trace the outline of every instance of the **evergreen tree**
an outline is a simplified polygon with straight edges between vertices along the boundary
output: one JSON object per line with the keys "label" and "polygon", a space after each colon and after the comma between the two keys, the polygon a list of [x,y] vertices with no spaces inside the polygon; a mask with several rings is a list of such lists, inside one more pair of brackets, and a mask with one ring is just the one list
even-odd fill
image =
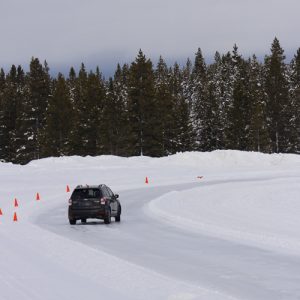
{"label": "evergreen tree", "polygon": [[69,91],[70,100],[72,107],[73,112],[72,115],[72,121],[71,128],[69,133],[70,155],[77,155],[81,146],[80,141],[78,144],[78,134],[77,136],[78,130],[77,126],[78,122],[78,113],[77,108],[80,104],[79,105],[80,93],[79,95],[80,90],[78,87],[78,78],[75,69],[71,67],[69,72],[69,76],[66,81],[67,86]]}
{"label": "evergreen tree", "polygon": [[7,100],[5,96],[6,84],[6,78],[4,70],[1,67],[0,74],[0,159],[7,160],[8,160],[9,157],[8,152],[9,143],[8,139],[7,120],[7,110],[6,106],[7,104]]}
{"label": "evergreen tree", "polygon": [[209,100],[208,91],[208,83],[207,70],[205,62],[200,48],[199,47],[195,57],[194,67],[191,75],[192,83],[192,119],[194,128],[196,135],[196,149],[204,151],[210,150],[209,143],[211,128],[210,120],[211,108]]}
{"label": "evergreen tree", "polygon": [[26,83],[25,73],[21,66],[18,66],[17,71],[15,83],[15,106],[16,104],[15,124],[14,129],[10,132],[11,154],[11,161],[17,163],[26,163],[28,160],[23,158],[26,149],[24,149],[26,144],[26,137],[23,136],[23,119],[25,115],[24,110],[27,102],[28,96],[28,87]]}
{"label": "evergreen tree", "polygon": [[215,82],[216,74],[215,72],[217,69],[215,64],[212,64],[207,71],[208,84],[207,91],[207,102],[209,105],[207,111],[206,109],[206,114],[205,118],[206,122],[206,151],[210,151],[220,149],[222,144],[223,138],[223,129],[220,118],[220,111],[219,109],[220,103],[218,102],[220,99],[217,92],[218,82]]}
{"label": "evergreen tree", "polygon": [[49,71],[46,61],[43,67],[37,58],[32,58],[30,65],[30,70],[26,77],[26,81],[27,89],[26,94],[22,100],[22,114],[19,118],[20,123],[16,138],[18,139],[20,143],[18,149],[18,161],[25,163],[31,160],[40,158],[40,154],[41,140],[43,140],[42,134],[44,131],[46,109],[47,107],[50,95],[50,80]]}
{"label": "evergreen tree", "polygon": [[182,151],[189,151],[193,150],[194,142],[194,137],[192,124],[190,116],[189,104],[186,99],[186,95],[184,91],[184,77],[183,73],[180,69],[179,65],[176,62],[172,70],[171,79],[171,92],[174,99],[174,106],[172,109],[173,113],[174,125],[174,139],[173,146],[170,153],[174,153]]}
{"label": "evergreen tree", "polygon": [[84,64],[82,64],[77,79],[74,70],[71,69],[70,73],[71,77],[68,83],[70,87],[71,95],[71,102],[74,106],[74,120],[71,132],[71,140],[70,144],[73,154],[80,155],[96,155],[102,153],[101,150],[102,144],[99,132],[99,128],[102,124],[102,113],[105,94],[105,90],[102,75],[97,67],[96,73],[91,72],[87,74]]}
{"label": "evergreen tree", "polygon": [[194,129],[193,107],[192,94],[193,96],[192,72],[193,67],[191,62],[189,58],[188,58],[185,65],[182,70],[181,73],[181,87],[182,95],[183,99],[182,99],[181,104],[184,113],[184,106],[187,105],[188,113],[188,126],[190,129],[190,134],[188,135],[189,145],[191,145],[187,148],[191,151],[196,149],[196,133]]}
{"label": "evergreen tree", "polygon": [[187,102],[189,111],[190,118],[193,119],[193,105],[192,101],[193,89],[192,78],[191,74],[192,72],[192,64],[190,60],[191,59],[187,59],[186,63],[182,71],[182,92],[186,102]]}
{"label": "evergreen tree", "polygon": [[232,99],[232,83],[231,56],[228,52],[226,56],[221,56],[219,52],[215,52],[214,62],[209,68],[209,95],[210,101],[212,105],[212,122],[213,126],[211,143],[211,149],[226,149],[226,134],[228,126],[228,107],[230,106]]}
{"label": "evergreen tree", "polygon": [[69,91],[71,103],[74,108],[77,103],[76,102],[77,98],[78,100],[77,89],[77,76],[75,71],[73,67],[71,67],[69,72],[69,76],[67,80],[66,81]]}
{"label": "evergreen tree", "polygon": [[233,69],[232,57],[230,52],[228,52],[224,55],[222,55],[220,62],[221,79],[219,83],[220,87],[219,88],[221,92],[219,101],[220,117],[221,122],[223,131],[223,146],[225,149],[229,149],[231,143],[230,130],[231,125],[229,121],[229,113],[233,106],[233,84],[235,80]]}
{"label": "evergreen tree", "polygon": [[265,58],[265,90],[267,97],[267,116],[269,133],[271,140],[271,148],[272,152],[286,152],[291,151],[294,141],[291,140],[292,136],[291,132],[293,127],[291,123],[291,105],[289,95],[287,77],[287,69],[283,59],[285,59],[284,52],[280,45],[279,41],[276,37],[272,44],[271,51],[271,55]]}
{"label": "evergreen tree", "polygon": [[128,150],[128,132],[129,128],[127,106],[127,90],[126,81],[128,70],[127,65],[123,66],[123,69],[118,63],[117,69],[115,73],[114,78],[109,78],[107,89],[107,93],[104,104],[103,113],[103,126],[100,127],[102,140],[103,141],[102,148],[103,153],[106,153],[114,155],[126,155]]}
{"label": "evergreen tree", "polygon": [[104,122],[103,116],[103,112],[106,94],[105,84],[101,72],[97,66],[96,73],[90,72],[88,76],[87,87],[87,97],[86,102],[87,114],[86,116],[88,121],[85,130],[86,148],[85,150],[87,155],[93,155],[104,154],[101,150],[102,144],[103,143],[102,138],[100,134],[99,129]]}
{"label": "evergreen tree", "polygon": [[291,102],[292,112],[291,126],[291,130],[293,137],[294,143],[291,148],[291,151],[298,153],[300,153],[300,47],[291,62],[290,67],[290,90],[289,90]]}
{"label": "evergreen tree", "polygon": [[13,135],[16,128],[16,124],[17,116],[20,105],[20,91],[18,81],[19,72],[14,64],[12,66],[9,73],[6,78],[6,87],[4,91],[4,111],[6,119],[5,123],[5,127],[6,135],[5,133],[6,141],[6,145],[7,145],[6,149],[7,161],[13,161],[15,156],[15,149],[13,143]]}
{"label": "evergreen tree", "polygon": [[152,63],[149,58],[148,60],[140,49],[137,59],[131,65],[129,73],[128,104],[129,121],[131,126],[129,134],[131,148],[130,155],[139,155],[160,156],[162,153],[162,148],[160,142],[161,141],[160,120],[158,120],[158,114],[159,108],[155,99],[154,78],[154,73]]}
{"label": "evergreen tree", "polygon": [[174,149],[176,148],[175,143],[176,136],[175,135],[175,119],[176,117],[174,113],[175,104],[175,100],[172,93],[171,88],[170,76],[171,77],[170,71],[162,57],[160,56],[155,72],[155,97],[159,108],[157,117],[160,122],[160,132],[159,136],[161,140],[160,142],[162,150],[163,155],[174,153]]}
{"label": "evergreen tree", "polygon": [[270,152],[270,142],[268,133],[266,113],[266,97],[263,86],[263,81],[262,66],[257,60],[256,56],[254,54],[252,58],[249,63],[250,68],[249,71],[249,87],[251,108],[251,112],[249,134],[249,139],[248,150],[262,152]]}
{"label": "evergreen tree", "polygon": [[42,146],[42,153],[44,157],[51,156],[57,156],[68,155],[70,151],[69,138],[69,134],[71,129],[72,123],[72,106],[70,98],[69,90],[65,79],[62,74],[58,73],[58,79],[55,81],[53,95],[49,101],[49,102],[46,114],[46,122],[43,137],[44,135],[44,140]]}
{"label": "evergreen tree", "polygon": [[88,112],[87,104],[88,84],[88,75],[85,68],[84,64],[82,63],[77,78],[73,68],[71,68],[70,73],[70,77],[68,83],[70,88],[71,102],[73,104],[74,112],[74,120],[70,136],[70,143],[71,151],[72,155],[80,155],[84,156],[90,154],[86,152],[88,141],[87,133],[88,123],[90,118]]}
{"label": "evergreen tree", "polygon": [[238,48],[235,44],[231,58],[231,65],[232,74],[231,72],[232,95],[232,99],[228,103],[227,111],[226,142],[227,148],[231,149],[246,150],[249,143],[250,114],[250,101],[248,85],[249,81],[248,74],[249,67],[248,63],[244,60],[238,52]]}

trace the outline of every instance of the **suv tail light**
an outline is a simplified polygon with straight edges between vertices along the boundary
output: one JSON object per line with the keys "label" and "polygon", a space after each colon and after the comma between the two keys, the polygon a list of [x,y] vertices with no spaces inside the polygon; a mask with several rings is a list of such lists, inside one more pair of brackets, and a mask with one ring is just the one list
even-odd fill
{"label": "suv tail light", "polygon": [[72,205],[72,201],[71,197],[68,201],[70,207]]}
{"label": "suv tail light", "polygon": [[100,202],[101,202],[102,205],[105,205],[106,203],[106,198],[101,198]]}

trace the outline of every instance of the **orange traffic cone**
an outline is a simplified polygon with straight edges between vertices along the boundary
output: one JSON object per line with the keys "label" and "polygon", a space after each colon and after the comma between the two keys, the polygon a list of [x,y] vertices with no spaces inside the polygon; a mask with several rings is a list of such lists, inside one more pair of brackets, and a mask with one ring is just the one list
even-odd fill
{"label": "orange traffic cone", "polygon": [[18,205],[19,207],[18,202],[16,198],[14,200],[14,207],[18,207]]}
{"label": "orange traffic cone", "polygon": [[36,200],[40,200],[40,196],[38,192],[36,195]]}
{"label": "orange traffic cone", "polygon": [[1,208],[0,209],[0,216],[3,215]]}
{"label": "orange traffic cone", "polygon": [[66,191],[67,193],[70,192],[70,189],[68,185],[67,184]]}
{"label": "orange traffic cone", "polygon": [[16,212],[14,212],[13,221],[15,222],[19,221],[18,220]]}
{"label": "orange traffic cone", "polygon": [[147,176],[145,179],[145,184],[148,184],[149,183],[148,178]]}

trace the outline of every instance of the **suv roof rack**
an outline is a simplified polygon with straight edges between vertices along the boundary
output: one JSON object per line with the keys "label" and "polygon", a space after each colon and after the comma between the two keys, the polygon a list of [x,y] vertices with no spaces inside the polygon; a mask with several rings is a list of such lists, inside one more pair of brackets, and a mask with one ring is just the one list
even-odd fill
{"label": "suv roof rack", "polygon": [[77,185],[76,188],[83,188],[88,187],[86,188],[93,187],[102,187],[107,186],[105,184],[93,185],[87,185],[89,184],[84,185],[80,184],[81,185]]}

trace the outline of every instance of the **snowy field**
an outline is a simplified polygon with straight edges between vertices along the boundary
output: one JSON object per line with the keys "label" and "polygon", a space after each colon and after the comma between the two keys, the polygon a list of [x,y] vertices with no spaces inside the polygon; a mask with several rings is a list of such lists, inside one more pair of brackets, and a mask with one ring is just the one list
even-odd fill
{"label": "snowy field", "polygon": [[[0,299],[4,300],[115,299],[219,300],[236,299],[287,300],[300,298],[300,155],[271,155],[233,151],[216,151],[209,153],[183,153],[163,158],[134,157],[124,158],[110,156],[92,157],[73,157],[51,158],[34,161],[25,166],[0,163],[0,245]],[[67,217],[68,200],[71,194],[65,191],[68,184],[72,190],[78,184],[96,184],[105,183],[120,195],[123,211],[121,223],[104,224],[102,220],[88,220],[88,224],[69,225]],[[14,212],[19,219],[13,223]],[[15,198],[20,206],[13,207]],[[150,184],[144,184],[147,175]],[[38,192],[41,200],[35,200]]]}

